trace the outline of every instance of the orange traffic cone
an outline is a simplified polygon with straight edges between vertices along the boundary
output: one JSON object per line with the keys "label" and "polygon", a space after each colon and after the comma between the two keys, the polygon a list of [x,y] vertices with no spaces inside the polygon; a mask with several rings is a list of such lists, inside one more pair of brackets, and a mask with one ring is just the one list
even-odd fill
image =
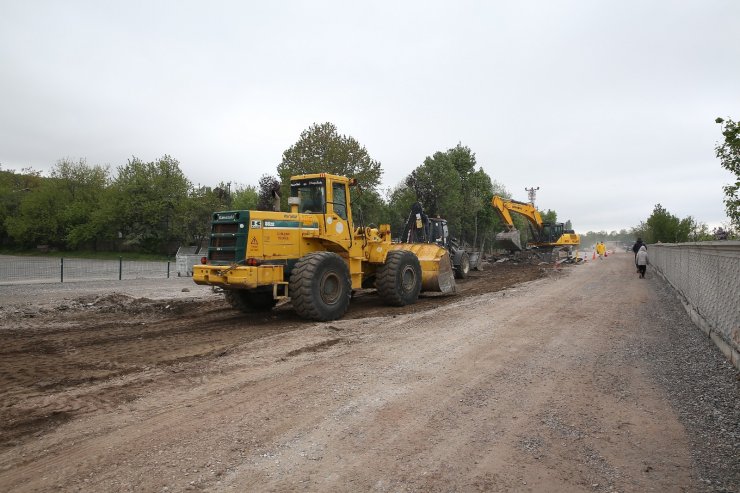
{"label": "orange traffic cone", "polygon": [[596,255],[595,250],[593,253],[592,260],[595,260],[596,259]]}

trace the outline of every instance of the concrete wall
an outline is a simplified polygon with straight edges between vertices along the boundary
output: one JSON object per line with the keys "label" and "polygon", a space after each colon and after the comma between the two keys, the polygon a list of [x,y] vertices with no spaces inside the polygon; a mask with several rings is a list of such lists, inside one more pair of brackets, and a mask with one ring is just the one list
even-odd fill
{"label": "concrete wall", "polygon": [[736,367],[740,368],[740,241],[715,241],[710,242],[671,244],[653,244],[648,246],[649,262],[676,290],[693,322],[711,338]]}

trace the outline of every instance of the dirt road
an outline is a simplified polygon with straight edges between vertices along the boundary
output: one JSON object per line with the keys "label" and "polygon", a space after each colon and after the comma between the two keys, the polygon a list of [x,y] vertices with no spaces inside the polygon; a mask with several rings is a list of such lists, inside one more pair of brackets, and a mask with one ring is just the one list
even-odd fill
{"label": "dirt road", "polygon": [[[345,319],[330,323],[309,323],[298,319],[286,305],[267,315],[246,317],[212,298],[145,300],[104,293],[58,302],[38,311],[8,304],[0,321],[0,487],[4,491],[542,491],[736,491],[740,486],[737,464],[738,374],[688,322],[678,302],[655,275],[639,281],[628,255],[614,255],[604,260],[562,269],[500,264],[461,283],[461,293],[453,297],[426,296],[416,305],[400,309],[382,307],[374,294],[360,293]],[[731,400],[708,396],[716,388]],[[707,370],[716,381],[707,388]]]}

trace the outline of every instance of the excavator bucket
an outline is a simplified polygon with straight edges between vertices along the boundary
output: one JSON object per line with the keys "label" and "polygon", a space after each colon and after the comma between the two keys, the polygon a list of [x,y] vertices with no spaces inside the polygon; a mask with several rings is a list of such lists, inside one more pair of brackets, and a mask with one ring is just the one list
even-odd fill
{"label": "excavator bucket", "polygon": [[511,251],[519,251],[523,250],[521,245],[520,232],[514,228],[513,230],[499,233],[495,236],[495,241],[494,246],[497,248],[503,249]]}
{"label": "excavator bucket", "polygon": [[422,272],[422,286],[421,291],[429,291],[447,293],[455,292],[456,288],[452,263],[449,254],[447,250],[435,244],[422,243],[418,244],[398,243],[391,246],[391,250],[404,250],[413,252],[420,261]]}

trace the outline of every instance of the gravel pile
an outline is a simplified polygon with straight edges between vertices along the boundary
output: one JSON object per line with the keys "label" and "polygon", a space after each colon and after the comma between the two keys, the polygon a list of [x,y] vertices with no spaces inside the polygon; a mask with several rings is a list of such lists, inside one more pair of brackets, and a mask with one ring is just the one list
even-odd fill
{"label": "gravel pile", "polygon": [[653,342],[635,349],[647,363],[656,379],[668,394],[671,404],[677,412],[688,433],[692,448],[692,457],[700,474],[699,481],[704,487],[703,491],[735,493],[740,492],[740,374],[705,334],[689,321],[684,309],[669,285],[660,279],[655,279],[653,284],[662,304],[660,312],[651,316],[649,329],[654,338],[647,339]]}

